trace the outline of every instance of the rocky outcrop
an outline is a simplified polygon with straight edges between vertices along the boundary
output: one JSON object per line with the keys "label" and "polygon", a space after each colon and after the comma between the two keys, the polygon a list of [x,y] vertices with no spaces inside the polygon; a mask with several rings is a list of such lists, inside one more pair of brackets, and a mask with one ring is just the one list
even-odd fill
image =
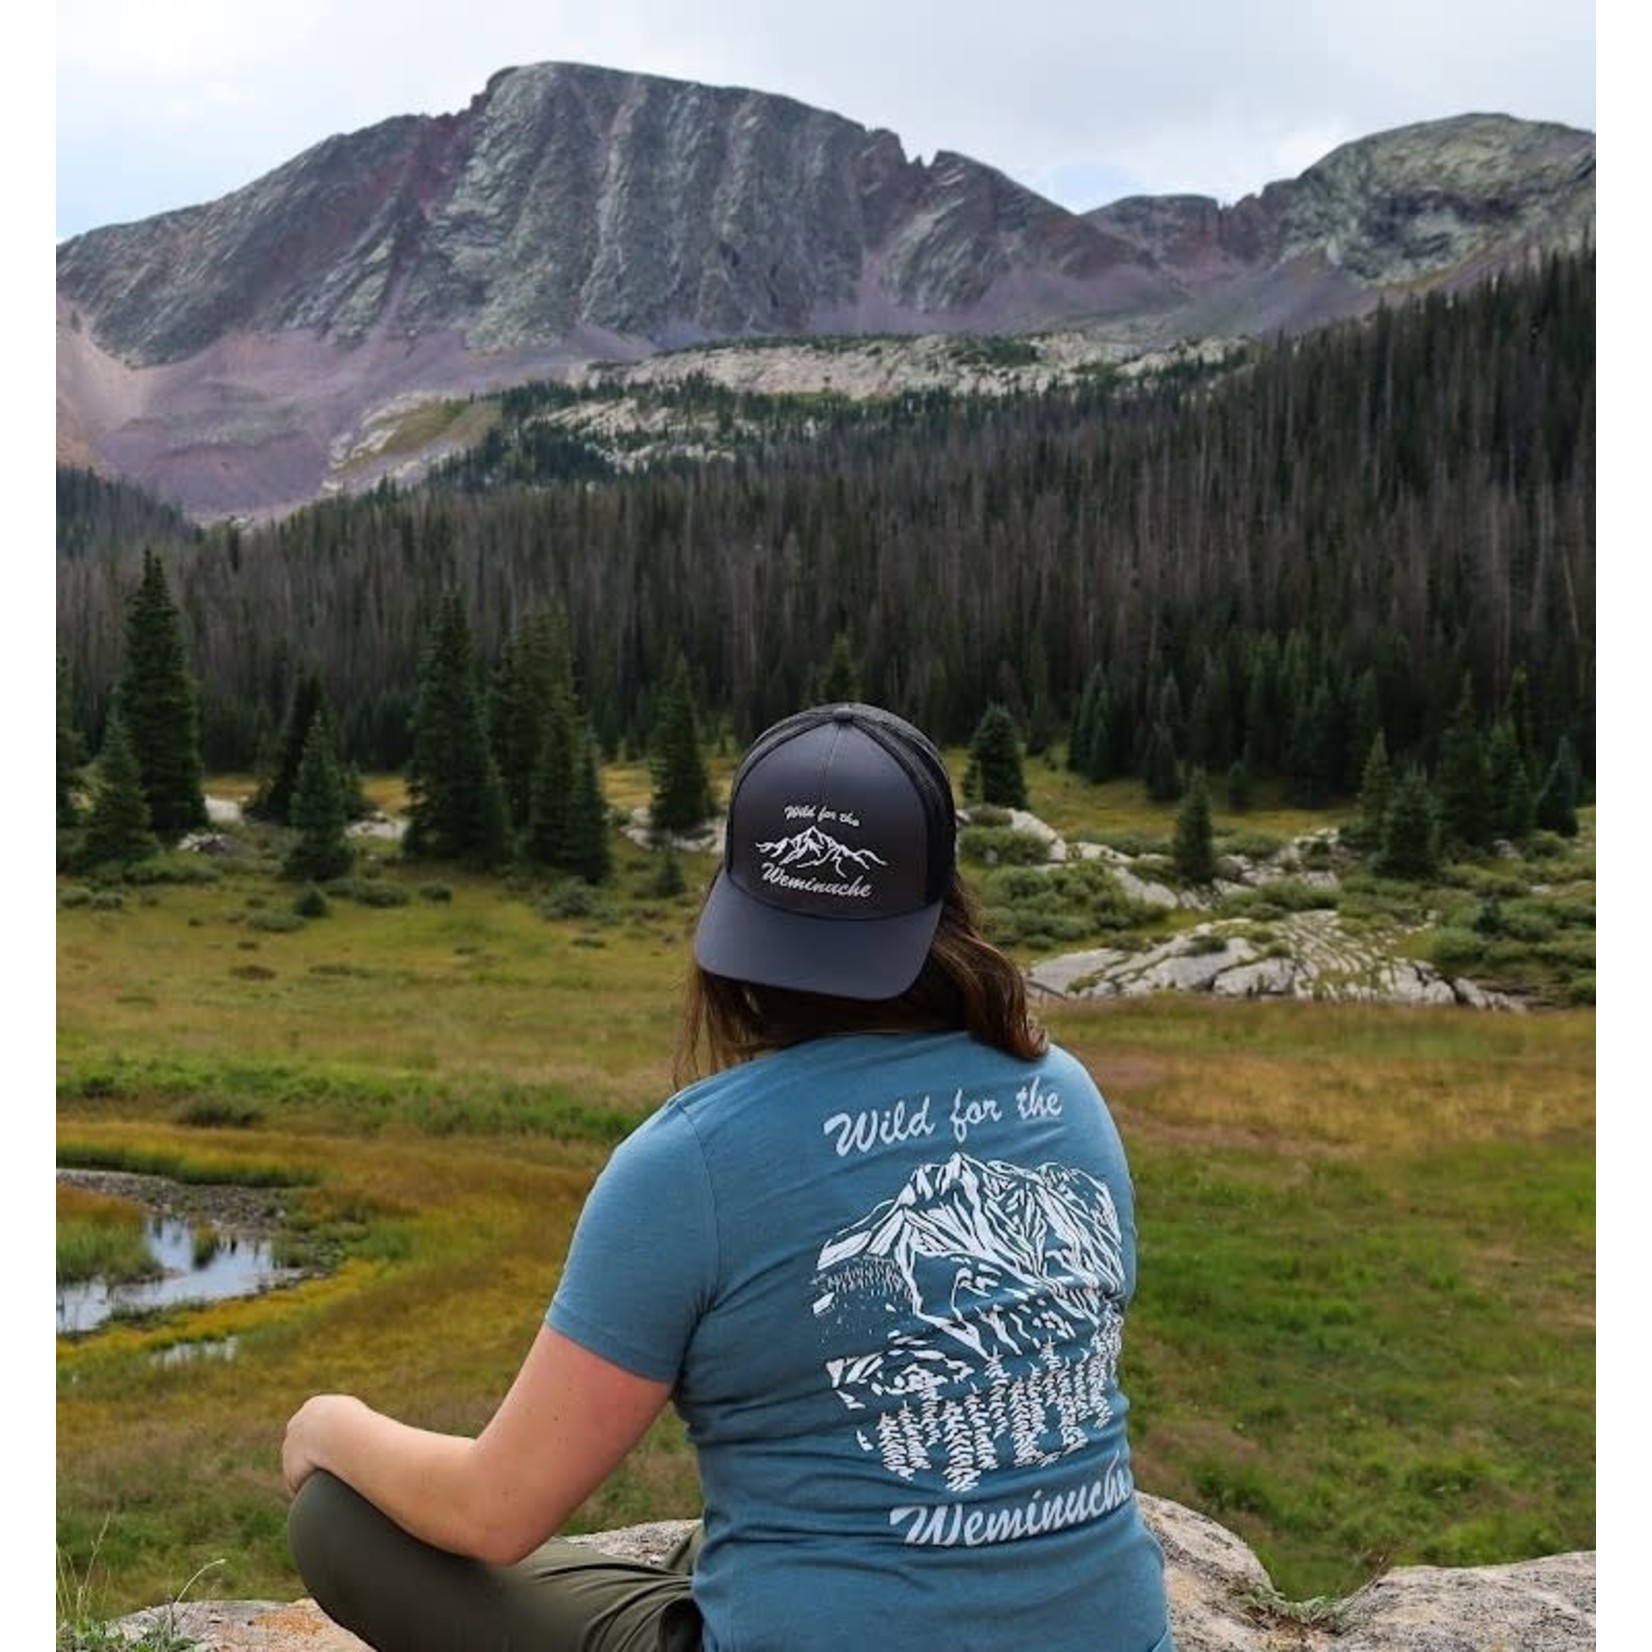
{"label": "rocky outcrop", "polygon": [[[1066,839],[1028,810],[994,811],[1012,833],[1042,844],[1045,870],[1075,861],[1101,862],[1125,898],[1141,907],[1212,913],[1209,918],[1154,942],[1076,950],[1036,960],[1025,972],[1033,989],[1054,998],[1138,997],[1161,992],[1192,992],[1230,998],[1273,998],[1522,1011],[1521,1002],[1464,977],[1448,976],[1406,950],[1407,933],[1397,924],[1348,926],[1334,909],[1339,876],[1329,865],[1335,855],[1336,833],[1319,833],[1285,844],[1267,857],[1223,856],[1216,881],[1194,889],[1176,879],[1163,855],[1130,855],[1110,846]],[[1261,908],[1239,916],[1221,916],[1222,903],[1252,891],[1265,897],[1270,886],[1285,886],[1294,902],[1306,891],[1321,891],[1326,904],[1301,910]],[[676,852],[722,856],[725,820],[718,816],[697,832],[670,840]],[[640,848],[654,844],[646,807],[632,809],[621,831]],[[959,815],[967,829],[971,810]]]}
{"label": "rocky outcrop", "polygon": [[[1233,312],[1239,299],[1258,310],[1296,303],[1299,319],[1363,308],[1371,292],[1413,283],[1460,283],[1535,250],[1578,248],[1593,239],[1595,218],[1595,147],[1593,134],[1550,123],[1530,123],[1502,115],[1475,114],[1400,128],[1340,146],[1294,180],[1276,182],[1226,208],[1205,196],[1131,197],[1087,213],[1087,221],[1121,238],[1185,287],[1191,296],[1186,322]],[[1297,297],[1274,296],[1270,289],[1287,275]]]}
{"label": "rocky outcrop", "polygon": [[[1199,196],[1132,200],[1076,215],[963,154],[909,159],[897,136],[785,98],[562,62],[503,70],[458,114],[398,117],[321,143],[223,199],[71,238],[56,249],[59,458],[136,481],[200,518],[290,510],[334,486],[370,487],[386,470],[358,459],[409,408],[697,345],[811,336],[1030,333],[1068,327],[1089,336],[1078,365],[1134,357],[1188,341],[1290,332],[1371,309],[1385,293],[1461,280],[1593,234],[1594,135],[1488,115],[1429,123],[1344,146],[1303,174],[1226,208]],[[889,359],[868,357],[868,395],[927,382],[935,361],[911,361],[908,379],[888,385]],[[828,363],[816,387],[856,394],[853,374],[834,379]],[[970,364],[940,362],[963,385],[980,377]],[[1034,379],[1059,369],[1041,358]]]}
{"label": "rocky outcrop", "polygon": [[1266,926],[1266,939],[1256,937],[1254,922],[1241,919],[1203,923],[1142,949],[1098,948],[1069,953],[1035,963],[1027,973],[1031,984],[1049,994],[1065,997],[1135,997],[1164,991],[1199,992],[1229,998],[1281,997],[1321,1001],[1450,1006],[1517,1011],[1524,1006],[1467,978],[1447,977],[1425,961],[1409,958],[1391,944],[1397,937],[1347,928],[1332,910],[1280,914]]}
{"label": "rocky outcrop", "polygon": [[[1368,922],[1354,929],[1334,910],[1339,881],[1335,832],[1312,834],[1265,856],[1223,855],[1215,881],[1193,888],[1177,880],[1164,855],[1129,855],[1109,845],[1068,841],[1027,810],[1006,810],[1005,823],[1014,834],[1042,843],[1046,869],[1080,859],[1103,864],[1124,896],[1138,906],[1211,913],[1210,918],[1150,943],[1083,949],[1037,960],[1026,972],[1031,985],[1048,996],[1075,998],[1133,997],[1162,992],[1196,992],[1232,998],[1279,997],[1322,1001],[1464,1006],[1479,1009],[1520,1010],[1519,1002],[1469,980],[1445,976],[1428,962],[1409,956],[1401,926]],[[1251,893],[1263,899],[1237,915],[1221,915],[1224,904]],[[1281,902],[1267,904],[1269,886],[1277,886]]]}
{"label": "rocky outcrop", "polygon": [[[1191,1509],[1143,1494],[1142,1508],[1165,1553],[1172,1624],[1180,1652],[1400,1652],[1486,1652],[1493,1648],[1518,1648],[1522,1652],[1592,1652],[1596,1642],[1596,1556],[1587,1551],[1481,1568],[1404,1567],[1385,1573],[1348,1598],[1290,1602],[1276,1593],[1256,1556],[1235,1535]],[[132,1640],[161,1623],[192,1640],[200,1652],[364,1652],[364,1643],[331,1623],[310,1600],[287,1604],[260,1602],[187,1602],[134,1614],[116,1627]],[[661,1522],[579,1540],[658,1564],[686,1531],[686,1522]]]}

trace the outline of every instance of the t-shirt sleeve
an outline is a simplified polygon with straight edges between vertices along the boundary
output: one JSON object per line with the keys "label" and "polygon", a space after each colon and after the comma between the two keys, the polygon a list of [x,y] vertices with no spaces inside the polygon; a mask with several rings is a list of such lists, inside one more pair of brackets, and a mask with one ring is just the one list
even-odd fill
{"label": "t-shirt sleeve", "polygon": [[694,1327],[712,1299],[718,1263],[716,1224],[704,1156],[693,1126],[678,1112],[668,1109],[652,1117],[617,1148],[594,1185],[579,1218],[563,1273],[546,1315],[547,1323],[583,1347],[640,1377],[675,1383]]}

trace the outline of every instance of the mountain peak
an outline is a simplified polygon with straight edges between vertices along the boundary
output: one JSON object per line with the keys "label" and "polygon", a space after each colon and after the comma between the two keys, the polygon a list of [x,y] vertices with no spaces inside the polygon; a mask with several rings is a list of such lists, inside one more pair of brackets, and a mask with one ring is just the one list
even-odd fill
{"label": "mountain peak", "polygon": [[205,512],[301,504],[331,482],[334,459],[386,403],[467,395],[703,343],[838,335],[1042,332],[1062,325],[1157,344],[1196,336],[1300,329],[1373,307],[1387,286],[1459,279],[1593,231],[1593,136],[1480,114],[1407,128],[1341,147],[1300,177],[1225,209],[1201,197],[1140,198],[1078,216],[953,149],[910,159],[896,136],[781,96],[554,60],[498,70],[459,114],[398,117],[322,142],[221,200],[78,236],[58,247],[60,448],[66,427],[85,457]]}

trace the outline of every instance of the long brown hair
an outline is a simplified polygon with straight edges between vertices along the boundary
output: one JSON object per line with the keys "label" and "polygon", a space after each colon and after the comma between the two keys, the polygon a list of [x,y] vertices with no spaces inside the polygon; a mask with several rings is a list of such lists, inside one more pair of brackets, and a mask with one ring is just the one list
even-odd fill
{"label": "long brown hair", "polygon": [[910,989],[895,999],[863,1001],[753,983],[712,974],[691,962],[674,1071],[677,1084],[813,1038],[853,1032],[965,1030],[980,1041],[1024,1059],[1036,1059],[1048,1048],[1047,1034],[1030,1012],[1022,971],[982,936],[975,900],[954,871],[925,964]]}

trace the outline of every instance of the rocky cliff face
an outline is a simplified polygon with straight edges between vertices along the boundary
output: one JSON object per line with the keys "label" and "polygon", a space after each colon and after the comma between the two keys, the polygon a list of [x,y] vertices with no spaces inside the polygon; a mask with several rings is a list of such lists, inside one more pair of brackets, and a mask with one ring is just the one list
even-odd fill
{"label": "rocky cliff face", "polygon": [[535,345],[589,328],[655,346],[734,336],[1043,322],[1053,313],[1171,302],[1174,292],[1127,243],[961,155],[908,161],[897,138],[785,98],[564,64],[505,70],[458,116],[398,119],[323,143],[222,201],[76,237],[58,252],[59,291],[86,314],[101,345],[134,365],[179,360],[235,329],[264,334],[300,329],[351,342],[376,329],[460,328],[479,351]]}
{"label": "rocky cliff face", "polygon": [[1075,325],[1116,347],[1305,327],[1371,307],[1386,289],[1455,280],[1593,232],[1593,134],[1481,115],[1429,124],[1346,145],[1301,176],[1226,208],[1196,196],[1130,200],[1077,216],[961,154],[908,160],[897,137],[781,97],[554,62],[502,71],[456,116],[399,118],[323,142],[223,200],[77,236],[58,248],[58,455],[147,484],[200,515],[289,507],[317,495],[333,478],[338,455],[389,402],[469,393],[702,342],[852,333],[1023,332]]}

